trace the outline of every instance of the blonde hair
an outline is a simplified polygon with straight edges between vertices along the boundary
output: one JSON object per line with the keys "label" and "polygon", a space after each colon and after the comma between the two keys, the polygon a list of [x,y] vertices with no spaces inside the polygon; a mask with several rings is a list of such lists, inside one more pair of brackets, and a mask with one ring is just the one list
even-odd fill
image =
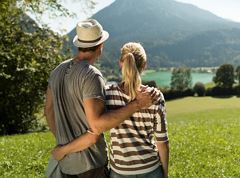
{"label": "blonde hair", "polygon": [[134,100],[136,97],[136,93],[139,88],[141,84],[141,79],[140,74],[142,70],[146,63],[147,57],[144,49],[140,43],[130,42],[124,45],[121,49],[121,55],[120,60],[122,63],[122,81],[124,84],[124,89],[128,92],[126,93],[130,96],[130,100]]}

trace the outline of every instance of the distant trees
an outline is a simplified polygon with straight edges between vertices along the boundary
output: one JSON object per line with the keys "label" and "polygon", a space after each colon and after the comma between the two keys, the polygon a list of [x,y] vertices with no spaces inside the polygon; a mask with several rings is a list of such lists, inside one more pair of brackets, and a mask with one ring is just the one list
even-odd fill
{"label": "distant trees", "polygon": [[238,84],[240,87],[240,67],[239,65],[236,69],[236,79],[238,80]]}
{"label": "distant trees", "polygon": [[163,89],[164,96],[166,100],[172,99],[189,96],[193,96],[194,94],[193,90],[192,89],[192,84],[191,69],[186,67],[180,67],[178,68],[174,68],[172,71],[170,86],[170,89]]}
{"label": "distant trees", "polygon": [[171,81],[170,85],[172,90],[178,90],[182,91],[187,89],[190,88],[191,88],[192,84],[191,69],[189,68],[183,67],[179,67],[181,68],[174,68],[172,72]]}
{"label": "distant trees", "polygon": [[235,79],[239,80],[240,78],[240,66],[237,67],[235,71],[233,65],[229,64],[224,64],[217,69],[216,74],[213,79],[216,85],[210,88],[206,89],[204,84],[200,82],[196,83],[192,89],[191,87],[192,81],[191,74],[191,70],[188,68],[183,67],[179,68],[174,68],[172,72],[171,81],[171,88],[169,89],[164,89],[163,92],[165,96],[166,99],[173,99],[181,97],[189,96],[193,96],[195,92],[198,96],[230,96],[235,95],[239,96],[240,94],[240,85],[238,86],[234,86]]}
{"label": "distant trees", "polygon": [[225,65],[221,65],[218,69],[216,73],[216,75],[213,79],[213,80],[217,86],[224,88],[231,88],[233,86],[234,82],[234,67],[230,64],[223,64]]}
{"label": "distant trees", "polygon": [[160,88],[160,89],[163,93],[166,100],[168,100],[189,96],[193,96],[196,94],[199,96],[212,96],[216,97],[229,96],[240,96],[240,85],[233,85],[234,83],[234,78],[239,80],[240,76],[240,66],[238,66],[235,70],[235,74],[233,65],[225,64],[221,66],[216,70],[216,75],[214,78],[214,80],[219,83],[216,85],[206,87],[203,83],[199,82],[195,83],[194,87],[192,89],[191,86],[191,70],[187,68],[176,68],[172,70],[171,84],[171,88],[167,87]]}

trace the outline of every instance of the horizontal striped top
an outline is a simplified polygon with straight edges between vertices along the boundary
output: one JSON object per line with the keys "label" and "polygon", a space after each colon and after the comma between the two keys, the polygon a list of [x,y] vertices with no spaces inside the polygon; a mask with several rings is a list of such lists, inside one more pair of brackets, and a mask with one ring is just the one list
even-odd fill
{"label": "horizontal striped top", "polygon": [[[157,148],[155,142],[164,142],[168,141],[167,125],[166,116],[165,106],[165,102],[162,92],[160,98],[157,104],[153,105],[146,109],[143,109],[138,112],[134,113],[131,117],[123,122],[118,126],[110,130],[110,168],[119,174],[126,175],[133,175],[147,173],[152,171],[157,168],[160,164],[160,160]],[[106,103],[108,110],[114,110],[127,105],[129,97],[125,94],[123,92],[117,84],[109,86],[106,90]]]}

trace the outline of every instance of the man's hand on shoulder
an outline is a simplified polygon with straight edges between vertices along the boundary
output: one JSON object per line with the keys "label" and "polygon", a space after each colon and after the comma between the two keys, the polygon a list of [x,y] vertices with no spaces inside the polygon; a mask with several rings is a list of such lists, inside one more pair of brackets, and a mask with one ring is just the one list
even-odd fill
{"label": "man's hand on shoulder", "polygon": [[147,108],[154,104],[155,104],[160,100],[161,96],[161,92],[157,88],[145,86],[141,86],[141,89],[137,94],[136,100],[138,104],[139,109]]}

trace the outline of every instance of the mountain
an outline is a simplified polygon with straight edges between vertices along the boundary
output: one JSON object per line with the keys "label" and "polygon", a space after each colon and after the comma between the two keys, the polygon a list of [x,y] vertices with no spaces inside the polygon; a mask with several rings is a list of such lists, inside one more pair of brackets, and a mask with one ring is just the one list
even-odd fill
{"label": "mountain", "polygon": [[[147,48],[148,52],[152,56],[152,65],[158,64],[162,66],[174,66],[185,65],[193,67],[205,66],[210,67],[214,66],[218,66],[225,63],[230,63],[236,65],[240,65],[240,30],[236,28],[232,28],[234,29],[229,29],[208,31],[192,35],[189,36],[180,41],[175,42],[175,43],[162,46],[158,46],[154,47],[150,44]],[[159,50],[162,55],[163,56],[159,56]]]}
{"label": "mountain", "polygon": [[[114,3],[95,14],[93,18],[97,19],[110,34],[110,38],[105,44],[104,59],[101,64],[107,68],[114,67],[118,58],[120,49],[123,44],[130,41],[134,41],[141,42],[146,50],[149,59],[148,66],[153,67],[167,67],[183,65],[192,66],[217,66],[223,63],[229,63],[240,64],[240,24],[219,17],[209,12],[192,5],[178,2],[171,0],[116,0]],[[75,35],[75,28],[68,35],[71,40]],[[72,45],[70,40],[69,46],[74,49]]]}

